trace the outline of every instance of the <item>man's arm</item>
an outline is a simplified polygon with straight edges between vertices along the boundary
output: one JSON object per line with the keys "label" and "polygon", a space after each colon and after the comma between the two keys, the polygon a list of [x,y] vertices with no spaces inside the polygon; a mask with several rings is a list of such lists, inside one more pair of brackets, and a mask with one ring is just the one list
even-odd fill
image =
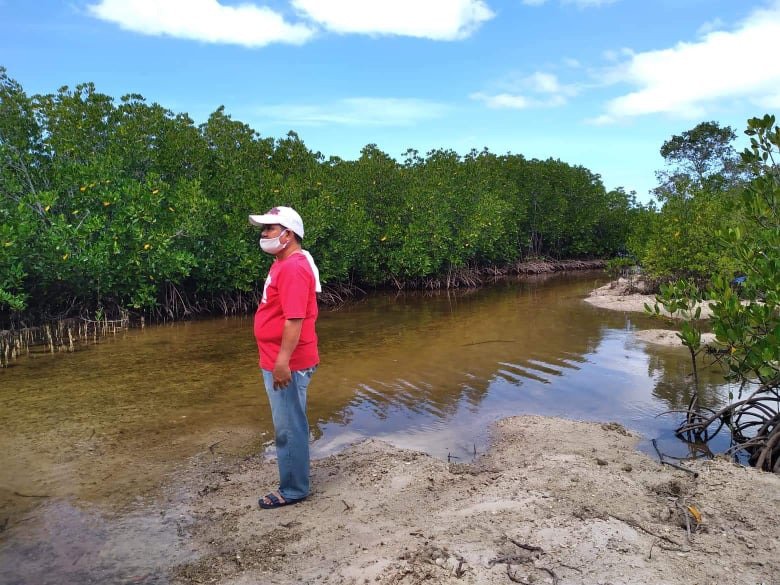
{"label": "man's arm", "polygon": [[291,380],[291,371],[289,366],[289,362],[293,352],[297,346],[300,338],[304,318],[298,318],[296,319],[287,319],[285,322],[282,337],[280,351],[277,357],[273,370],[274,390],[280,389],[288,385]]}

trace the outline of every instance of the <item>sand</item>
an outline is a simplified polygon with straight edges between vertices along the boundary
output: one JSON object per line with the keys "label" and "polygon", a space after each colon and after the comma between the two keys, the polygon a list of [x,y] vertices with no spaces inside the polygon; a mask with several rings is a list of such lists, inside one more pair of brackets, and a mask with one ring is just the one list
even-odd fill
{"label": "sand", "polygon": [[[619,279],[594,290],[583,300],[597,307],[620,311],[646,313],[645,305],[653,308],[655,304],[655,296],[651,294],[645,294],[641,292],[643,287],[641,282],[634,284],[625,279]],[[663,329],[651,329],[637,332],[636,337],[645,342],[669,346],[682,346],[682,343],[675,330]],[[710,303],[701,303],[701,319],[708,319],[711,315]],[[715,344],[715,334],[707,332],[702,334],[702,344]],[[673,322],[672,316],[659,305],[659,314]],[[635,292],[635,286],[638,286],[640,292]]]}
{"label": "sand", "polygon": [[192,498],[184,504],[191,522],[182,526],[182,543],[193,551],[194,561],[171,568],[173,583],[264,584],[310,583],[335,584],[500,584],[513,583],[605,584],[777,584],[780,576],[780,478],[721,459],[683,463],[691,472],[664,465],[635,449],[639,437],[620,426],[523,415],[497,423],[492,448],[469,463],[451,463],[369,439],[313,464],[313,492],[305,502],[274,510],[260,510],[256,499],[276,482],[276,465],[259,457],[228,465],[223,461],[203,462],[190,476]]}

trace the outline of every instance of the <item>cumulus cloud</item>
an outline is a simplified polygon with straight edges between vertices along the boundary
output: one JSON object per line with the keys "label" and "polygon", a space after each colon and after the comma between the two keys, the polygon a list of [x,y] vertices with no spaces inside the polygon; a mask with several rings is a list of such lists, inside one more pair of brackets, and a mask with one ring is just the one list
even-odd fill
{"label": "cumulus cloud", "polygon": [[118,24],[121,28],[146,35],[166,35],[178,38],[214,43],[227,43],[253,47],[258,47],[273,43],[303,44],[315,34],[315,30],[308,24],[286,22],[283,16],[266,7],[244,4],[236,6],[225,6],[214,0],[102,0],[96,4],[87,6],[88,11],[97,18]]}
{"label": "cumulus cloud", "polygon": [[566,4],[574,4],[581,8],[599,7],[617,2],[618,0],[562,0]]}
{"label": "cumulus cloud", "polygon": [[487,107],[494,109],[522,109],[560,106],[566,104],[569,98],[577,94],[579,90],[576,86],[562,84],[556,75],[542,72],[535,72],[533,74],[515,81],[505,82],[501,85],[506,85],[506,91],[495,93],[478,92],[471,95],[471,99],[484,103]]}
{"label": "cumulus cloud", "polygon": [[537,93],[552,94],[559,94],[563,92],[564,88],[559,82],[556,76],[552,74],[540,72],[536,72],[527,78],[527,81],[533,91]]}
{"label": "cumulus cloud", "polygon": [[284,105],[268,106],[256,109],[253,114],[269,119],[278,124],[295,127],[300,126],[316,126],[326,124],[337,124],[349,126],[412,126],[424,121],[443,117],[450,111],[450,107],[441,103],[417,99],[356,97],[344,99],[325,105]]}
{"label": "cumulus cloud", "polygon": [[522,95],[514,95],[506,93],[502,93],[489,95],[481,92],[477,92],[469,96],[473,99],[481,102],[491,109],[526,109],[534,106],[534,101]]}
{"label": "cumulus cloud", "polygon": [[[573,4],[580,8],[586,8],[597,7],[613,3],[620,0],[561,0],[561,4]],[[548,0],[522,0],[522,4],[530,6],[540,6],[546,3]]]}
{"label": "cumulus cloud", "polygon": [[97,18],[117,24],[124,29],[147,35],[165,35],[178,38],[214,43],[238,44],[249,47],[258,47],[274,43],[303,44],[323,30],[347,34],[390,35],[418,37],[436,40],[455,40],[467,37],[495,15],[483,0],[387,0],[367,2],[363,0],[290,0],[290,18],[266,6],[250,3],[228,6],[216,0],[102,0],[87,7],[88,12]]}
{"label": "cumulus cloud", "polygon": [[767,107],[780,107],[777,97],[780,93],[780,62],[775,57],[768,39],[780,38],[780,0],[774,0],[769,6],[755,11],[731,31],[720,30],[707,33],[697,41],[680,43],[671,48],[632,54],[609,73],[612,82],[633,85],[635,90],[611,100],[606,106],[606,111],[592,122],[603,124],[642,115],[663,113],[688,118],[705,118],[713,106],[729,101],[740,100]]}
{"label": "cumulus cloud", "polygon": [[709,33],[714,31],[723,29],[725,24],[719,17],[713,20],[706,22],[699,27],[698,31],[697,31],[699,35],[705,35]]}
{"label": "cumulus cloud", "polygon": [[469,36],[483,23],[493,18],[494,14],[483,0],[390,0],[369,2],[365,0],[293,0],[292,5],[308,18],[333,32],[344,33],[409,36],[439,40],[454,40]]}

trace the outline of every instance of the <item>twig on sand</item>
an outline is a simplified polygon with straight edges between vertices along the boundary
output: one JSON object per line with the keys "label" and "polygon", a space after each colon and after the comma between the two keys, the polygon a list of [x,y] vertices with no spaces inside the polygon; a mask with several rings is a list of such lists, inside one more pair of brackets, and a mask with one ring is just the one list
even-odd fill
{"label": "twig on sand", "polygon": [[525,544],[517,541],[511,538],[507,538],[510,542],[523,549],[534,552],[544,552],[542,548],[538,546]]}
{"label": "twig on sand", "polygon": [[556,574],[552,569],[545,567],[539,567],[537,568],[546,572],[552,577],[553,581],[553,585],[557,585],[558,581],[558,578]]}
{"label": "twig on sand", "polygon": [[48,498],[52,496],[47,495],[25,494],[18,492],[14,491],[13,494],[19,497],[34,498]]}
{"label": "twig on sand", "polygon": [[673,463],[666,460],[664,456],[658,448],[656,439],[652,439],[652,443],[658,455],[660,463],[686,472],[692,474],[694,478],[698,478],[698,472],[695,471],[678,464]]}
{"label": "twig on sand", "polygon": [[668,537],[654,533],[637,522],[633,520],[610,514],[609,517],[610,517],[626,524],[634,528],[642,531],[649,535],[661,540],[668,542],[680,548],[680,543]]}
{"label": "twig on sand", "polygon": [[[511,570],[514,563],[525,563],[532,562],[535,569],[547,572],[553,578],[553,585],[557,585],[558,581],[557,575],[552,569],[545,567],[536,565],[535,561],[537,557],[534,555],[510,555],[494,559],[489,562],[489,566],[500,563],[506,563],[507,569],[507,576],[511,581],[525,585],[530,585],[530,580],[524,579],[518,576],[516,571]],[[511,538],[506,537],[508,541],[523,550],[544,555],[545,553],[542,547],[523,543]]]}
{"label": "twig on sand", "polygon": [[[511,564],[507,564],[507,575],[509,579],[513,582],[518,583],[525,585],[530,585],[532,581],[529,579],[525,579],[518,577],[517,572],[512,572]],[[553,570],[546,567],[534,567],[538,570],[544,571],[551,576],[553,581],[553,585],[557,585],[559,580],[557,574]]]}
{"label": "twig on sand", "polygon": [[678,498],[677,502],[677,506],[680,512],[683,516],[685,520],[685,524],[687,537],[687,541],[689,544],[692,542],[691,533],[691,524],[690,520],[691,514],[688,507],[685,503],[685,501]]}

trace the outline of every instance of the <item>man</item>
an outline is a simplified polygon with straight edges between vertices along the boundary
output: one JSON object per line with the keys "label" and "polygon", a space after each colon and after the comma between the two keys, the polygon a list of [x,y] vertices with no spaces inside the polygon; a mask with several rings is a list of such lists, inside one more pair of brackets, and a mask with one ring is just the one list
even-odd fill
{"label": "man", "polygon": [[265,282],[262,298],[255,315],[254,332],[258,346],[260,366],[271,407],[280,480],[279,488],[259,499],[260,508],[271,509],[300,502],[309,495],[309,427],[306,412],[306,399],[309,382],[319,363],[319,357],[315,324],[318,314],[316,294],[320,289],[318,272],[310,254],[301,248],[304,231],[301,216],[293,208],[279,206],[272,209],[264,215],[249,215],[249,222],[261,228],[260,245],[263,251],[276,257]]}

